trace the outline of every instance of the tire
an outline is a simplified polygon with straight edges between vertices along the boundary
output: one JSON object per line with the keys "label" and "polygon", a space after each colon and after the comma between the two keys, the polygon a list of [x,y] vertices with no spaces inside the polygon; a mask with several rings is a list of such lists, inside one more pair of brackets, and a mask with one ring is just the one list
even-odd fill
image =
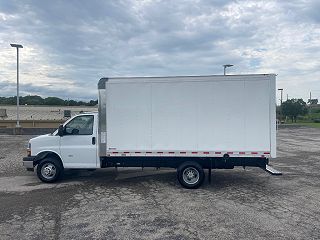
{"label": "tire", "polygon": [[204,171],[200,164],[196,162],[189,161],[183,163],[178,167],[177,172],[177,177],[179,182],[184,188],[191,189],[195,189],[201,186],[204,180],[204,175],[205,177]]}
{"label": "tire", "polygon": [[42,182],[51,183],[55,182],[62,176],[63,172],[63,167],[60,161],[56,159],[52,158],[46,158],[42,160],[41,160],[37,167],[37,175],[38,177]]}

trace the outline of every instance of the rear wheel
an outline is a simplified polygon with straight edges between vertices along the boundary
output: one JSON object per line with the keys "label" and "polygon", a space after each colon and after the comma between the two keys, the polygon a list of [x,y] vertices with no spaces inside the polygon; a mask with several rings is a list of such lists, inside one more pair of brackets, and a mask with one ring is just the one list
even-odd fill
{"label": "rear wheel", "polygon": [[56,159],[52,158],[45,158],[38,164],[37,169],[37,175],[41,181],[48,183],[52,183],[58,180],[61,176],[63,172],[63,167],[60,161]]}
{"label": "rear wheel", "polygon": [[179,183],[184,187],[190,189],[192,189],[200,187],[203,182],[204,178],[204,173],[203,169],[199,163],[193,162],[189,161],[191,162],[186,162],[181,164],[178,168],[177,171],[177,175]]}

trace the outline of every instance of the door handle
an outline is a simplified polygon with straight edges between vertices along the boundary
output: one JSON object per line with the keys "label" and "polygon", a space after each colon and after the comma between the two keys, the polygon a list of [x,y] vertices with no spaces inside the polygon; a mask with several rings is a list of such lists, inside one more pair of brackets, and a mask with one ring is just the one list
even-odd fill
{"label": "door handle", "polygon": [[95,145],[96,141],[96,138],[94,137],[92,137],[92,145]]}

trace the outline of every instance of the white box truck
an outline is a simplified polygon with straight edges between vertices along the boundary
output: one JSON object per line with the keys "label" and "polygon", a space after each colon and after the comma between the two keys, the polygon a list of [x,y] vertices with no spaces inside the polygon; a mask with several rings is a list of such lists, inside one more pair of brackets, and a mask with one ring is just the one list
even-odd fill
{"label": "white box truck", "polygon": [[275,74],[255,74],[250,75],[158,77],[143,77],[103,78],[98,82],[99,100],[99,112],[80,114],[70,119],[60,126],[54,133],[37,137],[30,140],[28,150],[29,156],[23,159],[24,166],[30,171],[36,167],[38,177],[45,182],[54,182],[60,177],[64,169],[91,169],[111,167],[163,167],[176,168],[179,183],[186,188],[198,188],[204,180],[204,169],[209,169],[209,177],[212,169],[231,169],[237,166],[255,166],[269,171],[268,160],[276,157],[276,123]]}

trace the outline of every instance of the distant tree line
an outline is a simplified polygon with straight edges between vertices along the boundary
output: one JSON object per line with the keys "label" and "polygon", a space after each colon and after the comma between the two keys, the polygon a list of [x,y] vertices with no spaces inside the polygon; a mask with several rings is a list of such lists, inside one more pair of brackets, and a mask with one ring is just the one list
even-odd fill
{"label": "distant tree line", "polygon": [[309,105],[301,99],[289,99],[281,104],[277,109],[277,113],[278,117],[280,120],[284,120],[283,117],[286,117],[286,119],[291,119],[292,122],[297,122],[297,120],[307,121],[320,122],[320,108],[316,107],[317,103],[318,103],[318,99],[312,99],[312,101],[308,101]]}
{"label": "distant tree line", "polygon": [[[63,106],[94,106],[98,104],[98,100],[91,100],[87,102],[83,101],[70,100],[66,100],[56,97],[49,97],[43,98],[40,96],[35,95],[33,96],[27,95],[29,96],[20,96],[19,99],[19,104],[24,105],[42,105]],[[0,97],[0,105],[15,105],[17,104],[17,100],[16,96],[11,96],[13,97]]]}

